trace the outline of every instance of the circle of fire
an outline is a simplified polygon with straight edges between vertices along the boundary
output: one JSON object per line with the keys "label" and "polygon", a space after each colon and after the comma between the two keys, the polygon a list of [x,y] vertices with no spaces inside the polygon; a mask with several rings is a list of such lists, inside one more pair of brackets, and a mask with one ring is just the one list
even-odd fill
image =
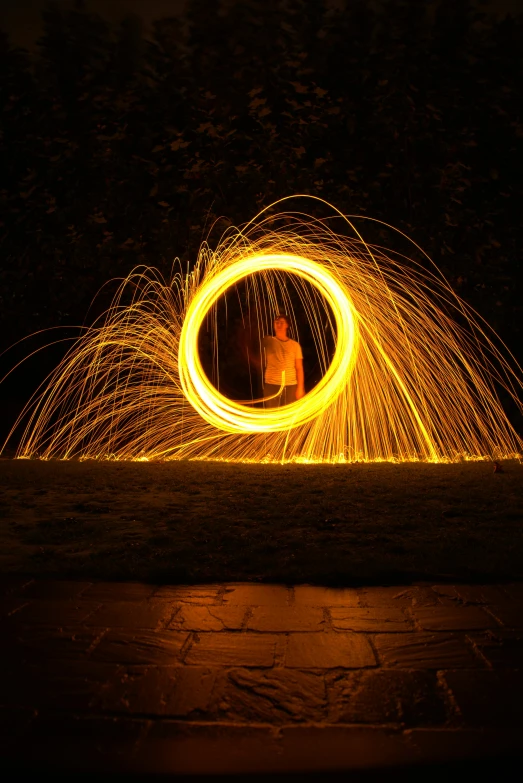
{"label": "circle of fire", "polygon": [[[347,293],[329,271],[316,263],[302,257],[288,254],[252,255],[237,262],[202,284],[192,301],[186,314],[180,337],[179,354],[180,382],[185,396],[196,411],[214,427],[232,433],[276,432],[288,430],[313,420],[343,391],[351,374],[357,351],[357,330],[352,306]],[[252,408],[233,401],[221,394],[210,382],[201,364],[198,348],[198,338],[201,325],[208,312],[229,288],[254,272],[261,273],[269,270],[277,270],[294,274],[314,285],[320,292],[331,307],[338,337],[334,355],[324,377],[304,398],[286,406],[263,410]]]}
{"label": "circle of fire", "polygon": [[[138,267],[122,281],[109,309],[93,326],[83,330],[56,369],[33,396],[12,429],[23,426],[17,457],[150,460],[189,459],[253,462],[444,461],[521,456],[523,440],[507,416],[499,397],[500,390],[521,415],[522,371],[498,337],[455,292],[424,253],[419,262],[365,241],[350,220],[328,204],[333,214],[324,220],[297,212],[270,213],[272,205],[244,227],[227,229],[214,251],[204,242],[195,265],[186,272],[177,260],[169,280],[150,267]],[[266,410],[228,399],[219,391],[218,354],[218,299],[241,289],[241,310],[254,320],[258,337],[271,331],[273,313],[286,311],[298,340],[300,327],[292,303],[301,301],[323,379],[301,399],[285,407]],[[203,370],[198,351],[198,334],[204,318],[210,327],[217,384],[213,386]],[[331,218],[344,230],[333,231]]]}

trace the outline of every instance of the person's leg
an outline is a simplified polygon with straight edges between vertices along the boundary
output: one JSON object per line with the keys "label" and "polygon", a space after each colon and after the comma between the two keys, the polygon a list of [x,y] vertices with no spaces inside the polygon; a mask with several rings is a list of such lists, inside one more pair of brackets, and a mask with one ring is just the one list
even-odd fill
{"label": "person's leg", "polygon": [[297,385],[284,386],[284,392],[282,395],[282,405],[286,405],[296,401],[296,397]]}
{"label": "person's leg", "polygon": [[263,397],[271,397],[271,399],[267,400],[263,403],[265,408],[273,408],[278,407],[282,404],[281,399],[282,395],[279,395],[278,392],[280,387],[276,385],[264,383],[263,388]]}

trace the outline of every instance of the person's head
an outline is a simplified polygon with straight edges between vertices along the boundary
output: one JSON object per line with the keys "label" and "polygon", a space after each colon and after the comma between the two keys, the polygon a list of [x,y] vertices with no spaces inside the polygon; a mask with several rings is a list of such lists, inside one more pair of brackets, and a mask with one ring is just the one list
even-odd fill
{"label": "person's head", "polygon": [[288,317],[284,313],[280,313],[275,316],[274,321],[274,325],[275,335],[281,339],[285,339],[290,325]]}

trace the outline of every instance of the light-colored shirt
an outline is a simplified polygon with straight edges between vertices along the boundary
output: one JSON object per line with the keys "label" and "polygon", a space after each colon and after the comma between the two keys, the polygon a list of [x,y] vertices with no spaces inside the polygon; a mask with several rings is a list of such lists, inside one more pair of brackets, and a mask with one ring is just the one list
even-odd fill
{"label": "light-colored shirt", "polygon": [[265,336],[262,343],[264,353],[265,365],[264,381],[268,384],[280,386],[282,383],[282,375],[285,371],[284,386],[297,385],[296,364],[296,359],[302,359],[303,357],[301,346],[298,342],[291,339],[284,341],[272,336]]}

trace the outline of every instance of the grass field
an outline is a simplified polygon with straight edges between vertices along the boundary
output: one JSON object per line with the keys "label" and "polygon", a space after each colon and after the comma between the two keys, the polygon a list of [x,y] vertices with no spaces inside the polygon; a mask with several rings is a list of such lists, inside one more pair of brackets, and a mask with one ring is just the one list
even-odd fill
{"label": "grass field", "polygon": [[97,579],[132,579],[177,583],[228,581],[264,581],[289,583],[364,584],[403,583],[414,580],[484,581],[523,578],[523,464],[507,461],[502,472],[494,472],[491,462],[450,464],[246,465],[189,462],[175,463],[140,463],[48,462],[0,460],[0,564],[2,572]]}

